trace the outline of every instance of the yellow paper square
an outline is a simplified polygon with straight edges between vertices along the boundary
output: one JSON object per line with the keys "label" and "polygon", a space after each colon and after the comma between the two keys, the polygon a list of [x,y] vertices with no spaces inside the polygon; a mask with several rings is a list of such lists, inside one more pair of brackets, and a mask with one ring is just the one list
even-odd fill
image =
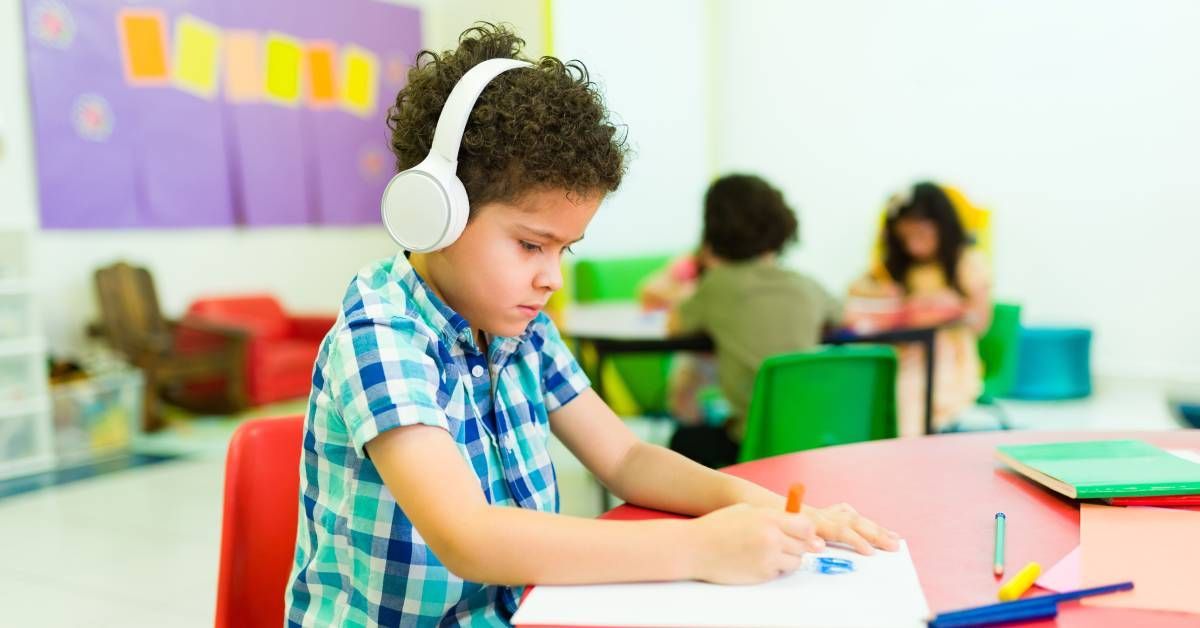
{"label": "yellow paper square", "polygon": [[265,45],[266,69],[265,95],[268,99],[282,104],[297,105],[301,95],[301,65],[303,49],[300,43],[295,39],[278,32],[268,32]]}
{"label": "yellow paper square", "polygon": [[175,25],[173,81],[179,88],[201,97],[210,99],[216,94],[221,37],[220,31],[216,26],[190,15],[184,14],[177,19]]}
{"label": "yellow paper square", "polygon": [[255,31],[231,30],[224,33],[224,49],[225,65],[224,82],[226,98],[229,102],[240,103],[257,102],[262,96],[264,88],[261,41],[259,36]]}
{"label": "yellow paper square", "polygon": [[341,88],[342,103],[344,108],[360,115],[368,115],[375,112],[379,78],[379,58],[370,51],[354,45],[349,45],[344,48],[342,55],[343,77]]}

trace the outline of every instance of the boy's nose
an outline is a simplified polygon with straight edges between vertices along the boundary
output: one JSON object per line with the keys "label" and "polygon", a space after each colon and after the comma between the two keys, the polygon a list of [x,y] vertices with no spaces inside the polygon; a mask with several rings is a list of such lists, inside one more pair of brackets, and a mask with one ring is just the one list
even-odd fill
{"label": "boy's nose", "polygon": [[535,279],[535,284],[537,288],[546,289],[550,291],[556,291],[562,288],[563,282],[563,274],[560,262],[553,261],[546,264],[540,271]]}

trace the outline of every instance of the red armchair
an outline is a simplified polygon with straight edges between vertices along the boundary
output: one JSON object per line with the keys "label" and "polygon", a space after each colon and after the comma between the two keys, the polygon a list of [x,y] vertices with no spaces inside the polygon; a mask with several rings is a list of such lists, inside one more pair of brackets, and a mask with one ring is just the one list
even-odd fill
{"label": "red armchair", "polygon": [[244,296],[205,298],[192,302],[183,320],[196,320],[244,330],[248,336],[244,372],[245,398],[250,405],[260,405],[277,401],[308,396],[311,387],[312,371],[320,343],[337,318],[330,316],[299,316],[287,314],[276,299],[269,295],[248,295]]}

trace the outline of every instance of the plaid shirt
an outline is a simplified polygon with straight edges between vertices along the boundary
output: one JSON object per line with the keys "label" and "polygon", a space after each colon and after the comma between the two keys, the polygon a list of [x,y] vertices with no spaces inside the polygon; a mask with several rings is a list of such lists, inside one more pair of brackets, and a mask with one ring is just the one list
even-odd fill
{"label": "plaid shirt", "polygon": [[[548,416],[590,385],[549,318],[540,313],[521,337],[492,339],[488,358],[483,355],[466,320],[446,306],[424,283],[402,254],[368,267],[359,273],[347,291],[340,317],[321,345],[314,371],[304,434],[297,546],[286,599],[288,626],[400,626],[507,625],[520,591],[463,580],[447,570],[432,552],[388,490],[363,447],[376,436],[395,427],[420,424],[445,428],[474,472],[489,503],[553,512],[558,510],[557,483],[548,450]],[[429,490],[437,490],[437,478],[429,478]]]}

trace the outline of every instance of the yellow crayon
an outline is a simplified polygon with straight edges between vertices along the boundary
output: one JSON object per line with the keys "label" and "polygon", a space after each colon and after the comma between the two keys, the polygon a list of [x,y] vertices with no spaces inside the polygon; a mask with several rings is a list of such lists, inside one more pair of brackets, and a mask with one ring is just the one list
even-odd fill
{"label": "yellow crayon", "polygon": [[1031,562],[1024,567],[1011,579],[1000,587],[998,596],[1001,601],[1011,601],[1019,598],[1030,588],[1041,573],[1041,566],[1036,562]]}

